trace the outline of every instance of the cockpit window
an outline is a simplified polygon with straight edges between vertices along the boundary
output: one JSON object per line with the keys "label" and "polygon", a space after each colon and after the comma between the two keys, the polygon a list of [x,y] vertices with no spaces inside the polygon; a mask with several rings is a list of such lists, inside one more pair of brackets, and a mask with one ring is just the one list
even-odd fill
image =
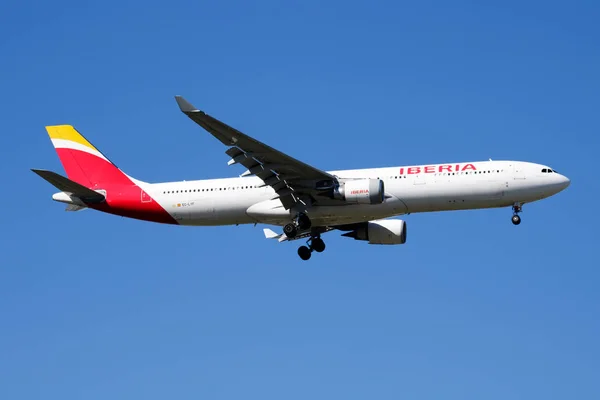
{"label": "cockpit window", "polygon": [[543,168],[541,172],[543,173],[547,173],[548,171],[548,169],[544,168],[544,170]]}

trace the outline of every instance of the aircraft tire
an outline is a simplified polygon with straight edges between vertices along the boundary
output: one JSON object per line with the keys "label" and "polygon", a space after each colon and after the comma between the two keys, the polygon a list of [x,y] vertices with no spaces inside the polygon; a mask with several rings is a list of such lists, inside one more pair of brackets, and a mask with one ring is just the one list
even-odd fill
{"label": "aircraft tire", "polygon": [[516,215],[513,215],[511,220],[514,225],[519,225],[521,223],[521,219],[520,216],[519,216],[515,214]]}
{"label": "aircraft tire", "polygon": [[311,241],[311,247],[314,251],[319,252],[319,253],[324,251],[326,247],[324,241],[320,238],[316,238]]}
{"label": "aircraft tire", "polygon": [[298,254],[301,259],[307,261],[305,260],[309,260],[311,257],[311,250],[306,246],[300,246],[298,250]]}
{"label": "aircraft tire", "polygon": [[292,223],[289,223],[284,226],[284,234],[289,238],[294,238],[297,234],[297,230],[296,226]]}

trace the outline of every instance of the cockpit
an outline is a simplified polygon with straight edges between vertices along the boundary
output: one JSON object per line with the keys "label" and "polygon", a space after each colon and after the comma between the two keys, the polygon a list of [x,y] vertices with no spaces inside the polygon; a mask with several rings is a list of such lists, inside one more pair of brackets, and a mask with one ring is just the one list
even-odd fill
{"label": "cockpit", "polygon": [[545,168],[540,171],[543,173],[558,173],[558,172],[549,168]]}

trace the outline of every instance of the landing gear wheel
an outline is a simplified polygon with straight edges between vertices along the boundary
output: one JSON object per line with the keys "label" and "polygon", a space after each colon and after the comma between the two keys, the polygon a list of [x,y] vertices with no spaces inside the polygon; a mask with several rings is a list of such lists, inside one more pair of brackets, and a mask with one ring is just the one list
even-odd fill
{"label": "landing gear wheel", "polygon": [[294,238],[297,234],[297,230],[296,226],[293,223],[289,223],[285,225],[283,229],[285,235],[289,238]]}
{"label": "landing gear wheel", "polygon": [[512,208],[514,213],[511,220],[514,225],[518,225],[521,223],[521,219],[518,214],[521,212],[522,212],[522,203],[518,202],[515,202]]}
{"label": "landing gear wheel", "polygon": [[311,226],[311,221],[309,217],[305,214],[299,214],[297,218],[297,224],[301,231],[302,230],[306,230],[310,228]]}
{"label": "landing gear wheel", "polygon": [[311,257],[311,250],[306,246],[301,246],[300,248],[299,246],[298,253],[299,257],[303,260],[309,260]]}
{"label": "landing gear wheel", "polygon": [[320,238],[316,238],[311,241],[311,247],[314,251],[319,252],[319,253],[324,251],[326,246],[325,245],[324,241]]}

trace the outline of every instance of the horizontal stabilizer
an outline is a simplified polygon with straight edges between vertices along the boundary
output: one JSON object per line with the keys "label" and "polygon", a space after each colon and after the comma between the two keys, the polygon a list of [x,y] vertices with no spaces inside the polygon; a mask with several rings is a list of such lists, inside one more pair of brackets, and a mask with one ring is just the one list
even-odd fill
{"label": "horizontal stabilizer", "polygon": [[105,201],[105,196],[97,192],[54,172],[45,170],[32,169],[32,171],[47,181],[61,191],[78,198],[85,202],[92,203],[99,203]]}
{"label": "horizontal stabilizer", "polygon": [[68,204],[65,210],[66,211],[71,212],[80,211],[86,209],[87,209],[87,207],[74,204]]}

